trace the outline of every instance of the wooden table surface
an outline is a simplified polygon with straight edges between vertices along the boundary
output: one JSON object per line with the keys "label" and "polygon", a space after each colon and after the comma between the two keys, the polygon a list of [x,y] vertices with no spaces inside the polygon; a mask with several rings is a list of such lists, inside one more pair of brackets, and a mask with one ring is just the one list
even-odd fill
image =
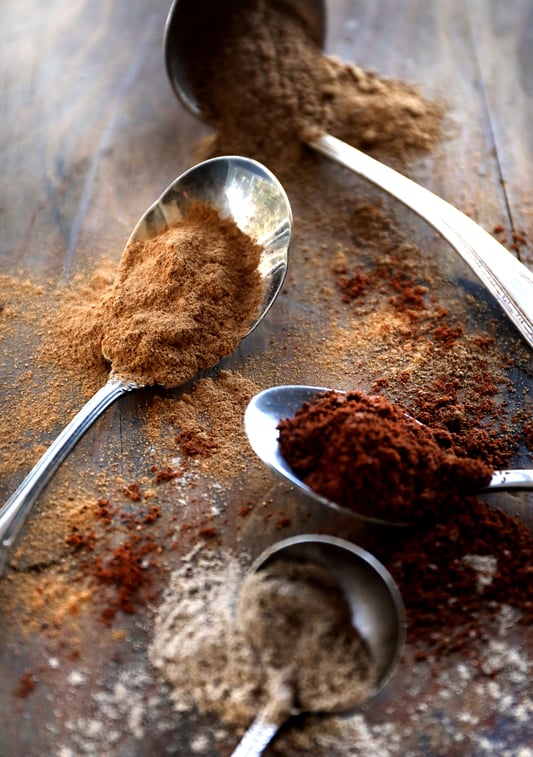
{"label": "wooden table surface", "polygon": [[[31,271],[35,281],[67,282],[90,269],[103,255],[118,260],[127,237],[140,215],[172,180],[195,162],[194,146],[209,130],[181,107],[171,90],[164,67],[162,36],[170,0],[118,0],[111,2],[5,0],[2,7],[0,70],[0,275]],[[427,97],[446,97],[453,132],[440,149],[438,161],[427,155],[411,164],[411,176],[464,211],[491,232],[500,223],[511,240],[513,230],[527,237],[516,253],[533,269],[533,0],[371,0],[329,0],[327,52],[388,75],[416,83]],[[120,620],[128,640],[119,647],[101,626],[81,628],[80,659],[60,662],[59,669],[47,672],[29,697],[13,696],[22,673],[49,660],[46,638],[38,632],[22,638],[15,619],[7,616],[0,626],[0,754],[7,756],[99,754],[103,755],[190,754],[199,729],[212,734],[216,729],[209,719],[190,722],[173,716],[171,703],[159,692],[151,712],[147,703],[155,688],[146,669],[147,620],[135,616]],[[383,741],[375,754],[514,754],[533,736],[526,723],[502,724],[495,718],[481,741],[465,697],[447,712],[464,730],[464,742],[446,751],[439,740],[442,716],[426,721],[424,739],[408,731],[390,753]],[[148,444],[135,424],[136,398],[128,398],[95,425],[69,459],[69,476],[85,476],[88,464],[97,471],[112,461],[115,449],[128,455],[133,471],[142,469],[135,452]],[[142,728],[134,729],[126,707],[110,706],[103,728],[119,733],[115,740],[90,741],[87,731],[96,695],[123,671],[140,670],[135,694],[145,705]],[[261,352],[283,337],[292,305],[302,295],[291,291],[299,271],[297,248],[287,301],[272,312],[255,341],[228,363],[231,369],[249,358],[259,364]],[[230,526],[224,542],[231,548],[255,551],[281,537],[274,524],[259,517],[249,522],[245,534]],[[336,379],[335,369],[326,377],[312,361],[295,376],[283,368],[283,353],[277,345],[281,366],[273,377],[286,383],[325,383]],[[263,484],[255,483],[255,491],[274,500],[287,494],[287,487],[265,471]],[[313,528],[335,530],[320,512],[299,523],[297,501],[290,533]],[[10,355],[1,355],[3,403],[12,401],[13,370]],[[25,471],[5,475],[0,484],[1,500],[6,499]],[[502,314],[502,354],[518,337]],[[210,742],[193,753],[229,754],[230,744]],[[39,503],[42,509],[63,483],[61,470]],[[532,498],[524,494],[515,501],[526,519],[531,517]],[[394,680],[387,699],[404,697],[401,674]],[[421,224],[414,224],[420,240],[442,248]],[[365,753],[347,745],[344,754]],[[342,172],[335,171],[335,180],[343,182]],[[305,340],[305,330],[291,338]],[[54,428],[43,443],[53,440]],[[395,725],[403,722],[398,710]]]}

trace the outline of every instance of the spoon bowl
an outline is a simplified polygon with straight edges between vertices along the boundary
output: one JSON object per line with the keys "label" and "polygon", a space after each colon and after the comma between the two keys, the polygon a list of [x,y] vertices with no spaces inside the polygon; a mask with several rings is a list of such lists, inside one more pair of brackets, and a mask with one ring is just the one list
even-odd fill
{"label": "spoon bowl", "polygon": [[[380,188],[402,203],[431,225],[465,262],[491,294],[531,348],[533,348],[533,273],[492,236],[465,214],[425,188],[363,152],[331,135],[316,129],[313,134],[305,137],[307,146],[324,156],[331,159]],[[215,49],[216,39],[220,34],[220,25],[213,20],[218,12],[222,21],[230,12],[245,13],[244,3],[236,0],[222,4],[217,0],[173,0],[166,22],[164,48],[166,67],[172,88],[184,106],[197,117],[206,118],[210,102],[200,103],[200,90],[205,79],[201,74],[201,49],[204,44],[209,49]],[[284,13],[297,18],[313,42],[321,47],[324,41],[326,12],[323,0],[269,0]],[[231,98],[231,91],[226,97]]]}
{"label": "spoon bowl", "polygon": [[[376,695],[391,679],[399,663],[405,641],[405,612],[401,595],[390,573],[375,557],[363,549],[343,539],[324,535],[304,534],[277,542],[265,550],[254,562],[250,568],[251,572],[261,571],[279,560],[299,563],[310,562],[319,564],[327,570],[344,595],[349,605],[352,625],[366,644],[376,667],[376,680],[370,696]],[[268,721],[268,705],[260,712],[233,753],[233,757],[240,757],[260,754],[276,733],[282,723]]]}
{"label": "spoon bowl", "polygon": [[306,402],[311,401],[318,393],[328,391],[328,388],[301,385],[285,385],[270,388],[255,395],[247,406],[244,416],[244,426],[250,445],[259,458],[280,475],[315,501],[330,508],[371,523],[405,526],[405,522],[396,522],[357,513],[342,506],[316,492],[297,476],[280,452],[278,437],[278,425],[281,420],[293,417],[298,409]]}
{"label": "spoon bowl", "polygon": [[[306,402],[310,402],[318,393],[332,390],[323,387],[299,385],[283,385],[269,388],[255,395],[247,406],[244,416],[244,426],[250,445],[259,458],[279,474],[319,503],[367,521],[392,525],[407,525],[359,514],[337,504],[315,492],[297,476],[283,457],[279,448],[277,427],[281,420],[293,417],[298,409]],[[517,470],[495,471],[485,491],[509,489],[533,489],[533,470]]]}
{"label": "spoon bowl", "polygon": [[[196,87],[188,65],[195,59],[198,39],[206,34],[206,12],[209,19],[217,9],[225,13],[230,5],[239,5],[239,0],[226,0],[223,9],[218,0],[200,3],[196,0],[175,0],[168,14],[164,34],[164,54],[167,73],[174,92],[187,109],[196,117],[203,118],[202,106],[197,96]],[[326,13],[324,0],[272,0],[285,12],[297,18],[305,29],[308,36],[321,48],[325,39]]]}
{"label": "spoon bowl", "polygon": [[264,291],[263,302],[258,315],[249,325],[248,334],[254,329],[271,307],[284,282],[288,263],[288,250],[292,233],[292,212],[288,198],[280,182],[267,168],[257,161],[239,156],[225,156],[207,160],[193,167],[178,177],[145,212],[133,230],[128,242],[145,241],[162,233],[183,220],[191,203],[198,201],[204,202],[216,209],[223,218],[231,218],[242,232],[249,236],[263,248],[259,266]]}
{"label": "spoon bowl", "polygon": [[[265,167],[256,161],[238,156],[224,156],[202,162],[179,176],[146,211],[133,230],[128,242],[147,240],[164,232],[186,216],[187,209],[192,202],[203,201],[217,209],[222,217],[233,219],[237,226],[263,248],[259,268],[263,283],[263,301],[258,314],[248,326],[248,334],[255,328],[271,307],[281,288],[287,271],[288,250],[292,232],[292,213],[286,193],[277,178]],[[6,566],[9,554],[39,494],[62,462],[92,423],[120,396],[141,386],[135,382],[123,380],[111,373],[107,382],[84,406],[63,430],[0,510],[0,575]]]}

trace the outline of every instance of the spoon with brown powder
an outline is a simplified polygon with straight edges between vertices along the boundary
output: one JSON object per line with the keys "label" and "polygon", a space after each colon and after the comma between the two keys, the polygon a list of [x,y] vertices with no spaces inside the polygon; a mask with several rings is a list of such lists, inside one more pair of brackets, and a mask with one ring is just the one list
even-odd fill
{"label": "spoon with brown powder", "polygon": [[[165,56],[168,75],[175,92],[181,101],[194,115],[205,118],[217,128],[238,129],[246,136],[246,129],[265,132],[254,136],[256,143],[279,145],[292,141],[300,141],[381,188],[408,207],[431,225],[467,263],[529,344],[533,348],[533,274],[493,237],[459,210],[420,185],[327,132],[334,130],[351,132],[355,100],[351,108],[347,87],[354,88],[354,79],[362,73],[346,69],[338,80],[332,79],[331,68],[320,50],[325,34],[325,3],[321,0],[238,0],[222,4],[215,0],[174,0],[167,21],[165,35]],[[247,91],[231,91],[245,77]],[[344,98],[349,102],[345,111],[334,103]],[[325,103],[334,113],[333,122],[325,116]],[[377,123],[368,125],[374,133],[383,127]],[[375,86],[366,80],[362,86]],[[256,117],[263,109],[264,118]]]}
{"label": "spoon with brown powder", "polygon": [[123,253],[112,290],[101,303],[95,325],[100,330],[102,351],[112,366],[109,380],[86,404],[58,436],[0,511],[0,572],[6,567],[9,553],[37,497],[58,467],[92,423],[120,396],[135,389],[157,383],[169,388],[181,385],[232,352],[241,340],[257,326],[274,302],[285,278],[292,230],[292,213],[286,193],[276,177],[257,161],[237,156],[227,156],[204,161],[178,177],[146,212],[133,231]]}
{"label": "spoon with brown powder", "polygon": [[405,617],[401,595],[389,572],[369,553],[344,539],[316,534],[304,534],[278,542],[270,547],[257,558],[242,586],[237,612],[240,629],[255,651],[263,680],[266,702],[233,753],[233,757],[248,757],[261,754],[283,723],[293,716],[305,712],[336,714],[351,711],[379,692],[391,678],[399,662],[403,648]]}
{"label": "spoon with brown powder", "polygon": [[308,495],[326,505],[371,521],[402,525],[424,518],[439,518],[439,511],[468,493],[506,489],[533,489],[533,470],[510,470],[494,472],[481,461],[457,457],[448,450],[440,447],[432,430],[417,421],[381,396],[374,397],[355,392],[347,393],[314,386],[287,385],[273,387],[256,394],[245,411],[244,424],[251,447],[264,462]]}

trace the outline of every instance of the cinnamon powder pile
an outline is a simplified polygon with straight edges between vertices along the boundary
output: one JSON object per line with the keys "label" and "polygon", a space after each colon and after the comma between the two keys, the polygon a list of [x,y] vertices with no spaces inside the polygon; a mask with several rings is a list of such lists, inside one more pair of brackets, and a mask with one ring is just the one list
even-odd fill
{"label": "cinnamon powder pile", "polygon": [[292,418],[282,420],[278,426],[280,451],[295,472],[310,488],[332,501],[355,512],[376,518],[404,522],[441,519],[447,516],[457,494],[481,489],[490,482],[491,468],[482,461],[458,457],[450,450],[451,440],[448,434],[435,432],[406,415],[404,411],[381,396],[368,396],[357,392],[341,393],[333,391],[321,393],[300,408]]}
{"label": "cinnamon powder pile", "polygon": [[262,248],[239,229],[233,220],[221,217],[215,208],[198,201],[190,205],[185,219],[150,240],[132,242],[125,248],[114,277],[105,265],[95,273],[90,285],[72,287],[58,293],[57,312],[46,314],[47,332],[38,357],[44,363],[58,365],[78,380],[85,374],[89,394],[100,386],[108,371],[107,360],[117,376],[140,386],[157,384],[172,387],[181,385],[205,368],[213,366],[235,349],[257,316],[263,297],[263,282],[258,269]]}
{"label": "cinnamon powder pile", "polygon": [[262,284],[258,267],[262,248],[241,231],[231,219],[222,219],[214,208],[202,203],[195,203],[190,208],[185,220],[150,240],[130,243],[124,250],[112,290],[102,303],[100,312],[95,313],[101,336],[101,348],[116,375],[141,385],[161,384],[167,386],[177,386],[196,375],[201,369],[214,365],[224,356],[232,352],[247,331],[262,302]]}

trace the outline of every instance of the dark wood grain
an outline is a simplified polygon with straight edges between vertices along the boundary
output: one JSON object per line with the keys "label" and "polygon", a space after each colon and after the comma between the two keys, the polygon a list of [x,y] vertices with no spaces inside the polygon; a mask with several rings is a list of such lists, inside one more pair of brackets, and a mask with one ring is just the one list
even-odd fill
{"label": "dark wood grain", "polygon": [[[166,76],[161,45],[169,0],[117,0],[113,2],[4,0],[0,38],[0,273],[32,272],[37,281],[68,282],[102,256],[117,260],[137,219],[175,177],[195,162],[195,145],[208,130],[177,103]],[[533,266],[533,5],[530,0],[330,0],[326,51],[389,76],[415,82],[425,95],[447,100],[449,136],[434,153],[409,165],[410,175],[478,220],[489,232],[502,223],[510,244],[513,231],[524,232],[528,241],[513,252]],[[132,728],[130,703],[116,704],[102,728],[116,730],[116,740],[105,755],[190,754],[190,741],[199,731],[212,735],[217,726],[209,718],[193,719],[174,713],[166,690],[147,676],[146,647],[151,629],[148,615],[121,620],[124,637],[112,639],[99,623],[81,625],[76,641],[82,660],[61,659],[57,670],[50,662],[59,649],[38,632],[23,639],[16,621],[8,617],[0,625],[0,756],[103,754],[96,736],[92,753],[76,735],[96,722],[95,693],[112,692],[123,671],[138,675],[137,695],[144,706],[141,735]],[[358,373],[322,362],[317,354],[295,370],[289,358],[313,327],[327,335],[328,313],[309,305],[304,328],[302,314],[321,275],[295,254],[287,292],[255,334],[223,365],[245,369],[262,383],[353,383]],[[360,526],[314,507],[268,473],[253,471],[221,496],[226,515],[223,545],[252,556],[281,535],[264,513],[282,503],[292,522],[282,535],[313,529],[357,538]],[[38,501],[36,519],[46,517],[47,507],[69,484],[97,486],[98,476],[106,470],[130,480],[150,467],[150,443],[137,421],[141,408],[153,401],[154,391],[129,397],[109,410],[79,445]],[[448,705],[456,718],[464,717],[466,752],[458,744],[446,745],[438,712],[423,735],[406,731],[394,754],[428,755],[476,753],[476,723],[467,716],[477,708],[465,697]],[[442,261],[443,275],[459,271],[461,280],[473,282],[469,272],[424,224],[390,203],[428,256]],[[0,356],[0,378],[4,402],[17,402],[16,379],[26,369],[25,348],[32,335],[8,343],[10,353]],[[401,704],[409,673],[408,664],[368,717],[376,723],[392,707],[397,728],[403,728]],[[341,186],[344,196],[380,198],[380,193],[334,166],[317,167],[317,177]],[[503,351],[517,348],[517,334],[489,303],[486,317],[502,320],[495,327]],[[41,681],[32,695],[22,699],[13,695],[25,669],[40,671]],[[526,731],[495,726],[494,733],[515,754]],[[408,700],[410,709],[434,702],[435,688],[428,682]],[[5,500],[27,469],[7,471],[0,481],[0,497]],[[251,498],[263,504],[258,516],[237,523],[238,506]],[[527,494],[511,501],[511,507],[530,520],[533,500]],[[40,556],[28,549],[21,570],[38,570]],[[0,596],[24,605],[25,597],[12,597],[8,575],[0,590]],[[231,744],[210,745],[202,754],[229,754]],[[201,485],[185,510],[193,513],[203,493]],[[513,630],[519,644],[530,651],[530,639]],[[41,443],[50,443],[59,428],[50,428]],[[269,351],[268,376],[263,375],[262,356]],[[525,370],[521,390],[530,391]],[[304,231],[295,246],[305,248]],[[206,482],[205,497],[214,496]],[[83,681],[71,678],[81,670]],[[169,494],[168,510],[176,505]]]}

